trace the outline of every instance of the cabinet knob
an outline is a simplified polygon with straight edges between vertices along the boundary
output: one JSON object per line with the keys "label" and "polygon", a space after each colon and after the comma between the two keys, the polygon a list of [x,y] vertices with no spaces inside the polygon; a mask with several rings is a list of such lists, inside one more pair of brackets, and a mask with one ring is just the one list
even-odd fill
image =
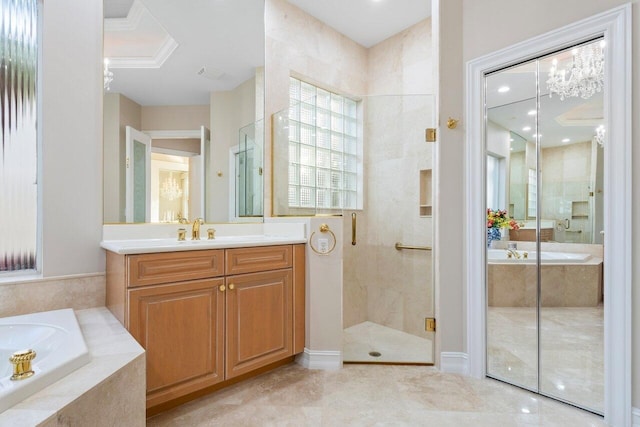
{"label": "cabinet knob", "polygon": [[235,287],[236,286],[232,283],[228,285],[229,289],[229,290],[233,290]]}
{"label": "cabinet knob", "polygon": [[219,288],[220,291],[223,292],[227,289],[226,288],[225,285],[220,285]]}

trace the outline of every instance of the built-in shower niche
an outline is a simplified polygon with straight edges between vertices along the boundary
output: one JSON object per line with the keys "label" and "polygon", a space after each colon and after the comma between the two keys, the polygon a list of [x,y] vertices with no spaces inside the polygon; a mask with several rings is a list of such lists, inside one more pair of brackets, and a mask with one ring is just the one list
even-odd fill
{"label": "built-in shower niche", "polygon": [[420,181],[419,188],[420,188],[419,213],[421,217],[431,217],[433,208],[432,201],[432,169],[427,169],[423,170],[420,170],[419,183]]}

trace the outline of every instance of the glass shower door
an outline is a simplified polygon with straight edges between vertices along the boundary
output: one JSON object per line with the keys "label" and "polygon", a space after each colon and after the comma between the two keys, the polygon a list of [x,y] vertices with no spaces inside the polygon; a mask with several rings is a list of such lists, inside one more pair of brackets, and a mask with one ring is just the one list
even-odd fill
{"label": "glass shower door", "polygon": [[[433,364],[434,332],[426,330],[434,316],[434,299],[432,262],[433,224],[433,144],[425,141],[425,129],[434,127],[434,97],[429,95],[373,96],[362,99],[363,136],[364,202],[362,211],[348,211],[345,220],[343,315],[344,333],[343,361],[348,362],[369,363]],[[356,223],[356,245],[352,244],[352,228]]]}

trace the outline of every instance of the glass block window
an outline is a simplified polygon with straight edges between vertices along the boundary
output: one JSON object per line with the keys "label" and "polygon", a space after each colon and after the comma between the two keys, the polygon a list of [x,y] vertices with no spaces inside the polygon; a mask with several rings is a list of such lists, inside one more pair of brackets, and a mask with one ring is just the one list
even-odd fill
{"label": "glass block window", "polygon": [[358,101],[333,93],[295,78],[290,77],[289,139],[289,208],[312,208],[320,210],[345,209],[358,209],[358,188],[361,188],[362,177],[358,170],[358,158],[360,151],[358,133]]}
{"label": "glass block window", "polygon": [[0,11],[0,206],[0,273],[36,269],[37,215],[37,144],[36,121],[37,112],[36,95],[37,45],[37,0],[2,0]]}

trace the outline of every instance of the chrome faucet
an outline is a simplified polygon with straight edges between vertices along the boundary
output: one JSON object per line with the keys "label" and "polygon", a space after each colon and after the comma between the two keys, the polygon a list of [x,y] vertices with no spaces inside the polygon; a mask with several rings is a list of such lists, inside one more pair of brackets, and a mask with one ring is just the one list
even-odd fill
{"label": "chrome faucet", "polygon": [[204,222],[205,221],[201,218],[196,218],[193,223],[192,228],[192,240],[200,240],[200,227]]}

